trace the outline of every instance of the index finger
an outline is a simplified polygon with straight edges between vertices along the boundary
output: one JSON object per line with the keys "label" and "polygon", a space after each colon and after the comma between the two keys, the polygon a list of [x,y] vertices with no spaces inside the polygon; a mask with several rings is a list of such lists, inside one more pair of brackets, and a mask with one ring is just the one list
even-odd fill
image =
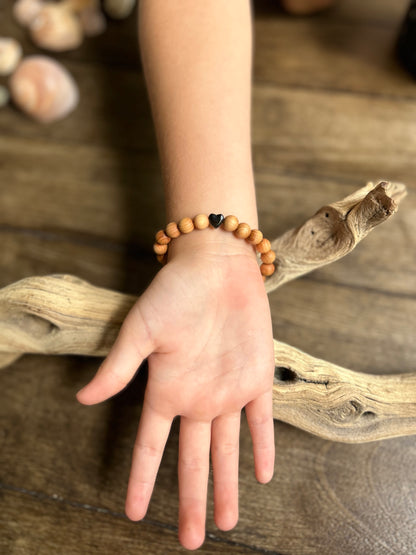
{"label": "index finger", "polygon": [[152,493],[166,442],[170,431],[172,420],[161,415],[148,404],[145,397],[137,435],[134,447],[131,469],[126,500],[126,515],[132,520],[140,520],[145,516]]}

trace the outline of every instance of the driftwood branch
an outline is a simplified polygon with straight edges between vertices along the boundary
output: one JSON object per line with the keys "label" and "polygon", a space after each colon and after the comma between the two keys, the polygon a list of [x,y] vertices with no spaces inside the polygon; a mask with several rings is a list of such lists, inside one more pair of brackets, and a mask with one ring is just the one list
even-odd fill
{"label": "driftwood branch", "polygon": [[383,222],[397,211],[399,203],[406,194],[406,187],[402,184],[386,182],[381,182],[376,186],[370,183],[340,201],[324,206],[301,226],[290,230],[272,242],[272,247],[277,255],[276,259],[277,269],[273,275],[266,281],[266,291],[270,292],[283,284],[300,276],[337,260],[351,252],[355,247],[374,227]]}
{"label": "driftwood branch", "polygon": [[[416,433],[416,374],[382,376],[361,374],[312,357],[286,344],[275,341],[274,417],[328,439],[347,442],[362,442]],[[60,354],[76,354],[96,356],[106,356],[113,343],[123,321],[137,297],[96,287],[81,279],[67,274],[25,278],[0,290],[0,367],[9,364],[25,353]],[[383,182],[375,187],[371,184],[340,201],[322,208],[302,226],[288,232],[273,242],[278,254],[278,266],[274,276],[266,282],[268,292],[298,276],[344,256],[376,225],[382,222],[397,210],[398,203],[406,194],[405,186]]]}

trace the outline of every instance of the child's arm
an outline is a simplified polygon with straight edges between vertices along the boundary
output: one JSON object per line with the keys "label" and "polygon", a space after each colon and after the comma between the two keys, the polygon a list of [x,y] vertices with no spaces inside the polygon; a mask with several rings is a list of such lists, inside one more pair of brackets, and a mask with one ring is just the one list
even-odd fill
{"label": "child's arm", "polygon": [[[191,549],[198,547],[204,539],[207,488],[210,448],[213,466],[215,517],[217,525],[224,530],[232,528],[238,520],[238,447],[241,408],[245,407],[253,441],[256,476],[260,482],[268,482],[273,475],[274,447],[271,393],[274,367],[272,333],[269,305],[253,248],[244,241],[223,230],[205,229],[175,238],[169,246],[169,262],[157,275],[126,317],[116,342],[94,378],[77,396],[81,403],[90,404],[102,401],[117,393],[129,382],[143,359],[149,357],[149,377],[134,451],[125,512],[135,521],[145,515],[172,420],[177,415],[181,416],[179,455],[179,535],[182,545]],[[253,228],[258,226],[251,156],[250,129],[252,27],[249,1],[237,0],[196,2],[192,0],[139,0],[139,35],[144,69],[156,128],[165,184],[168,222],[209,212],[235,215]]]}

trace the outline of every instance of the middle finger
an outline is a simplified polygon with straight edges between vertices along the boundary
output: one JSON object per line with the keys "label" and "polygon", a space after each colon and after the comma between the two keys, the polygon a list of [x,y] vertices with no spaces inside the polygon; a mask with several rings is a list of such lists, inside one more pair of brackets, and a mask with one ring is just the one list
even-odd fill
{"label": "middle finger", "polygon": [[179,538],[183,546],[189,549],[196,549],[203,543],[205,535],[205,527],[208,479],[209,469],[209,453],[211,434],[211,423],[192,420],[182,416],[180,425],[178,474],[179,484]]}

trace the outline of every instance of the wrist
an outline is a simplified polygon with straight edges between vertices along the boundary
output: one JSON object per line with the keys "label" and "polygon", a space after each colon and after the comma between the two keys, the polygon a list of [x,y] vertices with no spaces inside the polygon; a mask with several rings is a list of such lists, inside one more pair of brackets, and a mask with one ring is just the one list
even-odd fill
{"label": "wrist", "polygon": [[170,242],[168,253],[168,261],[188,252],[217,256],[244,255],[256,258],[256,251],[254,246],[239,238],[235,237],[233,233],[228,232],[221,228],[215,229],[210,227],[205,229],[200,230],[187,234],[183,234]]}

